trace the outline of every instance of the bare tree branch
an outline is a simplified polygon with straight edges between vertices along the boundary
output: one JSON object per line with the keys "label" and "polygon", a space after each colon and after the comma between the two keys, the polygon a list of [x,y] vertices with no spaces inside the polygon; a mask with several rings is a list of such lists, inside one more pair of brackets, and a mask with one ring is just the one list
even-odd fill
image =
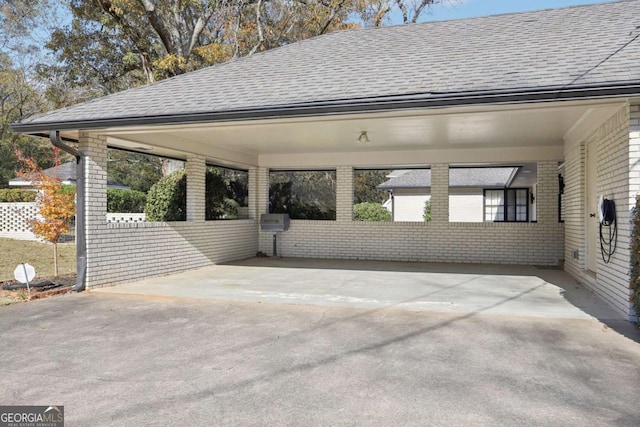
{"label": "bare tree branch", "polygon": [[[403,23],[405,24],[409,22],[408,11],[406,6],[403,1],[404,0],[396,0],[396,3],[400,9],[402,14],[403,19]],[[424,0],[426,1],[428,0]]]}
{"label": "bare tree branch", "polygon": [[262,0],[258,0],[256,4],[256,21],[258,32],[258,40],[256,44],[252,48],[248,54],[248,56],[254,54],[257,50],[264,42],[262,15],[261,8],[262,4]]}
{"label": "bare tree branch", "polygon": [[212,1],[208,3],[203,16],[199,17],[193,29],[188,48],[185,53],[187,59],[195,47],[201,34],[217,8],[218,4],[217,1]]}
{"label": "bare tree branch", "polygon": [[433,0],[422,0],[415,10],[414,15],[411,21],[412,23],[416,23],[421,14],[425,7],[426,7],[434,2]]}

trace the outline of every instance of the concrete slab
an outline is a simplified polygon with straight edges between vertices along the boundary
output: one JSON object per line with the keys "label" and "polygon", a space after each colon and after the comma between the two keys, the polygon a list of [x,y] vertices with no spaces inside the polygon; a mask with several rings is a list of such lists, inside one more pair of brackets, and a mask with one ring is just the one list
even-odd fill
{"label": "concrete slab", "polygon": [[300,304],[322,306],[457,313],[481,313],[555,318],[576,318],[621,319],[622,315],[614,311],[563,271],[525,266],[513,266],[417,263],[271,258],[254,258],[180,273],[92,291],[102,293],[195,298],[234,301]]}

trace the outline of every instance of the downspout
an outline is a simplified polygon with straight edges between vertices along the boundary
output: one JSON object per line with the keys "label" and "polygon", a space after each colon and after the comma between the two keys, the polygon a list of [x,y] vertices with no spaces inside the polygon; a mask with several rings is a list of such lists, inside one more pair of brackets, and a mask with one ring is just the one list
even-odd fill
{"label": "downspout", "polygon": [[50,140],[53,145],[72,155],[76,158],[76,226],[77,280],[75,285],[71,290],[80,292],[86,289],[86,249],[85,212],[85,188],[84,181],[85,157],[83,153],[76,149],[63,143],[60,137],[60,131],[50,131]]}

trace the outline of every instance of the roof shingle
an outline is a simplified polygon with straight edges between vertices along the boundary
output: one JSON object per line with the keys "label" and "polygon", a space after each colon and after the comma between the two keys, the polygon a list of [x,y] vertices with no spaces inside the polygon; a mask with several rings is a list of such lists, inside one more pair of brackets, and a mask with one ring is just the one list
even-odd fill
{"label": "roof shingle", "polygon": [[111,119],[233,111],[317,102],[418,94],[435,94],[532,88],[595,85],[640,81],[640,38],[635,38],[640,32],[640,0],[623,0],[617,2],[459,20],[335,32],[222,64],[216,65],[142,87],[125,91],[27,119],[23,123],[57,123]]}

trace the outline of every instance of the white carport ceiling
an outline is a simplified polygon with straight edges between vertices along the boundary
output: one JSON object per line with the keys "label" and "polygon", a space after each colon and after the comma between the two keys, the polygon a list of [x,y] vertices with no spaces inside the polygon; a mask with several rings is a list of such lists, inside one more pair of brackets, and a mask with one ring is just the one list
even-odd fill
{"label": "white carport ceiling", "polygon": [[[155,154],[180,156],[187,152],[216,157],[226,152],[257,156],[261,155],[403,150],[491,148],[512,147],[543,147],[562,146],[564,136],[586,117],[593,117],[595,112],[603,115],[619,107],[620,103],[600,103],[556,103],[475,108],[460,108],[317,117],[313,118],[280,119],[189,125],[109,129],[99,132],[111,136],[108,144],[136,150],[146,149]],[[367,131],[370,142],[362,145],[357,139],[362,131]]]}

